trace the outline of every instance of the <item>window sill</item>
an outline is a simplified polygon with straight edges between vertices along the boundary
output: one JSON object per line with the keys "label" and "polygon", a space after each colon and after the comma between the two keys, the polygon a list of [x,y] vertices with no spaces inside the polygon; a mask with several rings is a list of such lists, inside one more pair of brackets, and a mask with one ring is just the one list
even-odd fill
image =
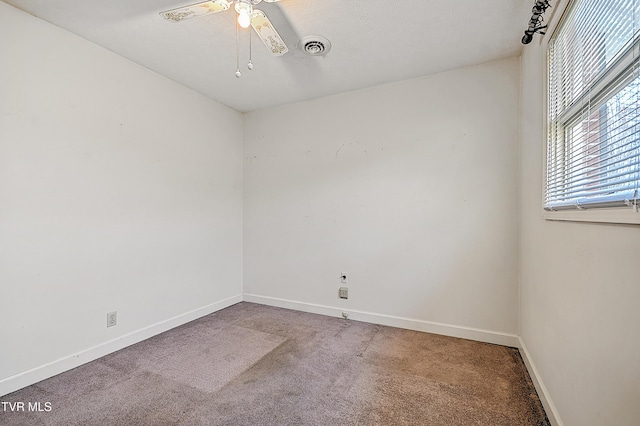
{"label": "window sill", "polygon": [[617,207],[615,208],[599,208],[579,210],[543,211],[543,216],[544,220],[561,221],[592,222],[597,223],[636,224],[640,224],[640,213],[635,213],[632,208],[626,207]]}

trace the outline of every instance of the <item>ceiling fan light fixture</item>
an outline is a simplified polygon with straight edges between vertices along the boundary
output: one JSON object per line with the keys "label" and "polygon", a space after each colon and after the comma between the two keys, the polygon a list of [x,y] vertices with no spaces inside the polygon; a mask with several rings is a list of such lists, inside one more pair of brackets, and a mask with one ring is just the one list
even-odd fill
{"label": "ceiling fan light fixture", "polygon": [[250,1],[251,0],[236,0],[235,7],[235,9],[238,14],[245,13],[249,15],[253,12],[253,7]]}
{"label": "ceiling fan light fixture", "polygon": [[247,28],[250,26],[251,20],[250,15],[245,12],[242,12],[238,14],[238,24],[243,28]]}
{"label": "ceiling fan light fixture", "polygon": [[237,0],[235,5],[235,9],[238,14],[237,20],[240,27],[244,28],[248,28],[251,23],[251,15],[253,11],[253,7],[250,0]]}
{"label": "ceiling fan light fixture", "polygon": [[[206,1],[189,6],[164,11],[159,13],[162,17],[173,22],[180,22],[187,19],[211,13],[221,12],[229,9],[233,3],[237,15],[235,28],[236,38],[236,68],[235,77],[241,78],[239,55],[239,27],[246,28],[251,26],[272,56],[282,56],[288,52],[288,48],[264,12],[258,9],[252,7],[262,2],[272,3],[279,0],[206,0]],[[247,67],[250,71],[254,68],[251,58],[251,38],[249,38],[249,61]],[[249,31],[250,35],[253,31]]]}

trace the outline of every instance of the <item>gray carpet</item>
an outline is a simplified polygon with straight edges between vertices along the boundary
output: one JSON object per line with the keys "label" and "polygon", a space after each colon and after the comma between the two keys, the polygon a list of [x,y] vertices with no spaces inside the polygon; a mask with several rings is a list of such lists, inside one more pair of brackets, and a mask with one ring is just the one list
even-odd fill
{"label": "gray carpet", "polygon": [[545,425],[549,423],[517,349],[293,311],[243,302],[87,364],[3,397],[2,401],[51,402],[51,412],[0,412],[0,425],[435,425]]}

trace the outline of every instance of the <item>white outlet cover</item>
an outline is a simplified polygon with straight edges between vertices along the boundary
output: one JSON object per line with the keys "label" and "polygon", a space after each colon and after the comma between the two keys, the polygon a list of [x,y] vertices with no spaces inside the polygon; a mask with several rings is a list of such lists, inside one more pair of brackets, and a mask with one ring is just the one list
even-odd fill
{"label": "white outlet cover", "polygon": [[339,297],[342,299],[348,299],[348,288],[346,287],[340,287],[339,290]]}
{"label": "white outlet cover", "polygon": [[111,327],[116,325],[117,323],[117,311],[112,311],[114,312],[108,312],[107,315],[107,327]]}

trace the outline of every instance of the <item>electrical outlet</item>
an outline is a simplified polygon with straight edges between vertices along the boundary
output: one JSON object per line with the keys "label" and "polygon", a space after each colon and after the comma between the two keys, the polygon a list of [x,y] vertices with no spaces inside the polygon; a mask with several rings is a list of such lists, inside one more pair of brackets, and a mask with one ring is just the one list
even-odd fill
{"label": "electrical outlet", "polygon": [[348,299],[348,288],[346,287],[340,287],[339,290],[339,297],[342,299]]}
{"label": "electrical outlet", "polygon": [[116,325],[117,323],[117,311],[112,311],[114,312],[108,312],[107,315],[107,327],[111,327]]}
{"label": "electrical outlet", "polygon": [[347,272],[341,272],[340,281],[342,284],[346,284],[348,281]]}

